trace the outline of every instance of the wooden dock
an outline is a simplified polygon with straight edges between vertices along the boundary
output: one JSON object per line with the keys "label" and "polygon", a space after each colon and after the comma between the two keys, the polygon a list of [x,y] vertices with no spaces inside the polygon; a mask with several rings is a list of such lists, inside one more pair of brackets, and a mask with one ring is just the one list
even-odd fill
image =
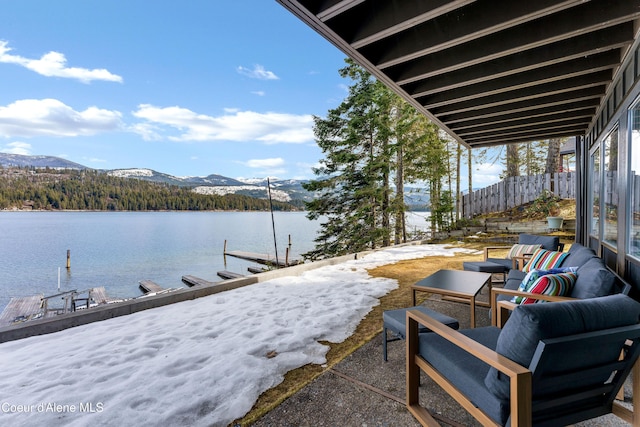
{"label": "wooden dock", "polygon": [[25,297],[13,297],[0,315],[0,327],[8,326],[14,324],[30,320],[34,318],[43,317],[42,304],[44,296],[43,294],[39,294]]}
{"label": "wooden dock", "polygon": [[244,277],[244,275],[239,273],[231,272],[232,271],[222,270],[224,271],[219,271],[218,270],[217,275],[223,279],[232,279]]}
{"label": "wooden dock", "polygon": [[89,294],[91,299],[94,303],[99,305],[108,303],[114,301],[114,300],[107,295],[104,285],[100,287],[96,287],[89,290]]}
{"label": "wooden dock", "polygon": [[139,282],[139,286],[143,293],[147,294],[148,293],[156,293],[164,291],[165,289],[156,283],[150,280],[140,280]]}
{"label": "wooden dock", "polygon": [[264,268],[248,267],[247,270],[251,273],[256,274],[264,272],[269,270]]}
{"label": "wooden dock", "polygon": [[214,282],[208,281],[195,276],[189,275],[184,275],[186,276],[182,276],[182,281],[186,284],[191,287],[194,286],[208,286],[213,285],[216,283]]}
{"label": "wooden dock", "polygon": [[230,251],[223,254],[261,264],[266,265],[281,267],[285,267],[300,264],[302,261],[294,259],[288,260],[288,255],[283,258],[279,258],[277,262],[275,257],[268,254],[264,254],[240,251]]}

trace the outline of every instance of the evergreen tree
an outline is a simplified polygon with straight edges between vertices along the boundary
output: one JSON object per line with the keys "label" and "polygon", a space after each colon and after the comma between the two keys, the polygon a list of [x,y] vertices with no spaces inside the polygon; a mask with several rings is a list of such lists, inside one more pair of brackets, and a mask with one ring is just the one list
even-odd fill
{"label": "evergreen tree", "polygon": [[[316,200],[306,204],[309,219],[322,219],[315,249],[305,254],[306,258],[315,259],[370,249],[390,244],[393,236],[396,243],[405,238],[404,215],[406,208],[404,201],[404,184],[434,178],[433,149],[439,150],[436,159],[443,160],[437,127],[348,58],[339,75],[352,81],[348,95],[338,107],[329,111],[326,118],[314,117],[314,131],[317,143],[325,155],[313,172],[319,179],[311,181],[303,187],[317,194]],[[395,195],[390,184],[394,176]]]}

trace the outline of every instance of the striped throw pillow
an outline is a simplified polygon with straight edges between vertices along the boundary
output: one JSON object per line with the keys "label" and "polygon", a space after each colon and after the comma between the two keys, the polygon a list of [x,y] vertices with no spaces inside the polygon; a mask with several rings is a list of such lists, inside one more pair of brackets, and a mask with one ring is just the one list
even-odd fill
{"label": "striped throw pillow", "polygon": [[527,273],[534,269],[539,270],[549,270],[560,266],[563,261],[568,255],[568,253],[562,252],[551,251],[543,249],[538,249],[533,254],[531,259],[526,264],[522,270]]}
{"label": "striped throw pillow", "polygon": [[541,245],[537,244],[530,244],[532,245],[524,244],[514,244],[511,248],[506,257],[507,259],[511,259],[515,257],[520,257],[526,254],[533,254],[536,250],[541,248]]}
{"label": "striped throw pillow", "polygon": [[[569,296],[577,278],[577,274],[570,272],[567,273],[551,274],[542,275],[527,287],[526,292],[543,295],[564,296]],[[519,304],[525,304],[542,303],[546,301],[523,297],[516,297],[515,302]]]}

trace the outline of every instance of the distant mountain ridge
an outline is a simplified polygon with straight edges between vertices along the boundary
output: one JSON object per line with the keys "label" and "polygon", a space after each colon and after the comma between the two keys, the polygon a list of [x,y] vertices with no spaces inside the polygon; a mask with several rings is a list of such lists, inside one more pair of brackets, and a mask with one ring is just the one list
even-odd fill
{"label": "distant mountain ridge", "polygon": [[[191,188],[195,192],[202,194],[215,194],[219,195],[236,194],[262,199],[268,199],[266,178],[257,178],[245,180],[239,180],[214,174],[203,177],[178,177],[146,168],[129,168],[127,169],[99,170],[109,175],[124,178],[131,178]],[[61,169],[70,169],[83,170],[92,168],[54,156],[32,156],[4,153],[0,153],[0,166],[5,168],[12,167],[27,167]],[[285,180],[271,179],[271,195],[273,200],[284,202],[294,202],[311,201],[314,195],[303,188],[302,184],[307,181],[289,179]]]}
{"label": "distant mountain ridge", "polygon": [[[267,186],[267,178],[235,179],[215,174],[202,177],[178,177],[146,168],[129,168],[125,169],[99,170],[115,177],[131,178],[191,188],[195,192],[202,194],[214,194],[218,195],[237,194],[262,199],[268,199]],[[54,156],[34,156],[0,153],[0,167],[25,167],[84,170],[92,168]],[[306,190],[301,186],[309,180],[281,179],[270,178],[272,200],[284,202],[289,202],[302,206],[302,202],[307,202],[314,199],[314,194]],[[405,203],[413,210],[426,210],[429,204],[429,195],[424,188],[414,187],[405,187]]]}
{"label": "distant mountain ridge", "polygon": [[5,167],[29,167],[44,168],[48,167],[54,169],[76,169],[81,170],[89,168],[80,164],[63,159],[58,157],[39,155],[34,156],[14,154],[4,153],[0,153],[0,166]]}

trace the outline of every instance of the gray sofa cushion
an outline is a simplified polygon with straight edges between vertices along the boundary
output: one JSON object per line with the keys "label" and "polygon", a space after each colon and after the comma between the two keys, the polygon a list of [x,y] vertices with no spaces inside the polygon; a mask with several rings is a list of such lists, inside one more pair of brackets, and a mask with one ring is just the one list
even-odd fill
{"label": "gray sofa cushion", "polygon": [[557,251],[560,243],[559,236],[544,236],[534,235],[523,233],[519,235],[519,244],[540,244],[542,248],[553,251]]}
{"label": "gray sofa cushion", "polygon": [[503,266],[507,269],[511,269],[512,267],[512,261],[511,259],[499,258],[487,258],[487,260],[485,261],[491,262],[502,265]]}
{"label": "gray sofa cushion", "polygon": [[603,260],[597,257],[590,259],[578,268],[577,273],[577,279],[571,294],[571,297],[583,299],[609,295],[613,293],[616,278],[614,274],[606,268]]}
{"label": "gray sofa cushion", "polygon": [[596,258],[597,256],[593,250],[582,245],[578,243],[573,243],[568,251],[568,255],[563,261],[561,265],[563,267],[580,267],[592,258]]}
{"label": "gray sofa cushion", "polygon": [[[510,411],[509,404],[497,398],[489,392],[484,381],[489,369],[488,365],[436,334],[420,334],[419,354],[459,389],[472,401],[492,418],[502,424],[507,420]],[[478,328],[463,330],[459,332],[494,351],[501,329],[493,327]]]}
{"label": "gray sofa cushion", "polygon": [[[540,340],[611,328],[636,324],[640,318],[640,303],[622,294],[611,296],[564,302],[524,305],[516,308],[500,333],[496,346],[496,351],[524,367],[529,367],[535,350]],[[509,397],[510,385],[508,377],[491,368],[485,379],[485,385],[497,398],[507,401]],[[587,365],[592,362],[593,358],[608,356],[599,352],[585,351],[580,359],[559,360],[557,368],[562,369],[568,366]]]}

